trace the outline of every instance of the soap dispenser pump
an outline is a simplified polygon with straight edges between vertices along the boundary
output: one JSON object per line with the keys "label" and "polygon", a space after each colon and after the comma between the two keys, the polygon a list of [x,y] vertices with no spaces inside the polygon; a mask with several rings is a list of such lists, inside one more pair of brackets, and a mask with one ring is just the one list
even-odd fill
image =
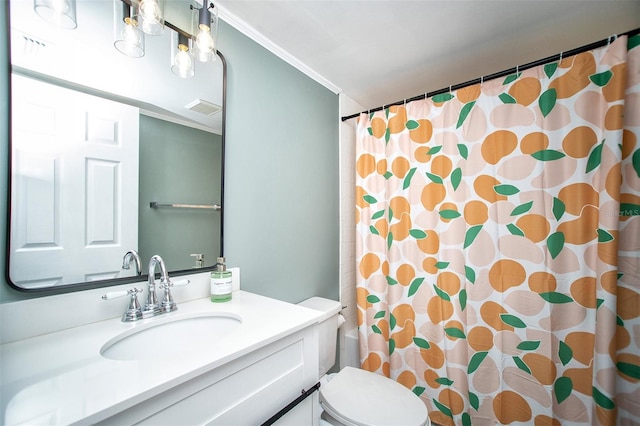
{"label": "soap dispenser pump", "polygon": [[192,268],[196,269],[205,267],[204,266],[204,254],[200,253],[196,253],[194,254],[190,254],[190,256],[195,258],[195,263],[193,267]]}
{"label": "soap dispenser pump", "polygon": [[230,301],[232,297],[232,275],[231,271],[226,270],[225,257],[218,257],[217,260],[216,270],[211,273],[211,301],[217,303]]}

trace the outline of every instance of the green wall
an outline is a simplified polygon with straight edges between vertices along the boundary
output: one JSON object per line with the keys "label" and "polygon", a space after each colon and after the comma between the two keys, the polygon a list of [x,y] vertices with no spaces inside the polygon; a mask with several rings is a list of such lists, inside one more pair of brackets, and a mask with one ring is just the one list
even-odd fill
{"label": "green wall", "polygon": [[[243,289],[288,301],[296,302],[315,295],[338,299],[339,233],[338,192],[338,96],[298,71],[228,25],[223,22],[220,31],[220,48],[228,62],[228,86],[224,215],[224,249],[228,266],[240,266]],[[0,187],[4,196],[7,192],[8,154],[8,68],[6,49],[6,29],[0,35],[0,128]],[[0,302],[32,297],[10,288],[3,277],[0,281]],[[0,250],[0,267],[5,270],[6,248],[4,244]],[[6,200],[0,203],[0,215],[6,219]],[[0,239],[6,242],[6,228],[1,226]],[[0,9],[0,22],[5,22],[5,7]]]}
{"label": "green wall", "polygon": [[297,302],[315,295],[337,300],[339,295],[339,271],[338,96],[289,65],[234,29],[222,23],[219,45],[228,62],[228,98],[227,103],[224,250],[228,266],[240,266],[242,287],[253,292],[292,302]]}
{"label": "green wall", "polygon": [[195,263],[191,253],[204,253],[205,266],[214,266],[220,253],[220,223],[221,215],[219,211],[192,209],[153,209],[149,207],[150,202],[197,204],[221,204],[221,136],[196,129],[141,115],[140,119],[139,234],[138,242],[139,254],[145,262],[156,254],[162,256],[169,270],[189,270]]}

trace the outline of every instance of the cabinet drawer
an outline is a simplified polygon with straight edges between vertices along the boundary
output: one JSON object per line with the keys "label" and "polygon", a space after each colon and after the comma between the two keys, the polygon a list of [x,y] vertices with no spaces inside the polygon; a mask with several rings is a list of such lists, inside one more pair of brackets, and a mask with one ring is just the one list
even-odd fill
{"label": "cabinet drawer", "polygon": [[240,425],[254,425],[267,419],[281,408],[281,401],[292,400],[296,398],[304,387],[304,371],[303,342],[299,340],[266,357],[246,366],[234,373],[141,421],[139,425],[198,424]]}

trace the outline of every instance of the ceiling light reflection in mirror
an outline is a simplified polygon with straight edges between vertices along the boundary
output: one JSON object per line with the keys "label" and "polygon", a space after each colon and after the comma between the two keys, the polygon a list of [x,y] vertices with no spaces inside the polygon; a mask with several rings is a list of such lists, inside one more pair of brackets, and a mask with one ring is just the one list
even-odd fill
{"label": "ceiling light reflection in mirror", "polygon": [[[128,12],[128,20],[122,0],[96,0],[78,3],[75,13],[78,27],[71,30],[46,21],[34,12],[34,0],[12,0],[11,5],[11,53],[13,70],[23,74],[32,75],[57,83],[63,82],[93,91],[97,95],[126,103],[136,101],[141,108],[196,128],[220,134],[222,130],[222,114],[204,114],[186,106],[197,100],[193,93],[202,93],[202,87],[212,86],[211,75],[222,75],[222,65],[220,59],[204,62],[194,59],[209,58],[197,49],[190,49],[187,53],[193,61],[194,71],[192,79],[180,79],[171,71],[178,33],[167,25],[161,35],[147,35],[142,32],[142,26],[133,18],[140,15],[134,4]],[[180,25],[200,28],[198,22],[202,6],[186,1],[171,1],[166,9]],[[126,19],[132,24],[127,31],[136,33],[143,40],[142,51],[130,56],[123,54],[114,46],[122,36]],[[208,90],[207,98],[198,97],[203,101],[217,106],[222,105],[222,86]],[[211,32],[215,45],[217,32],[217,13],[209,13],[211,21]],[[76,4],[74,0],[35,0],[39,2]],[[188,41],[189,47],[196,44],[191,37]],[[97,63],[105,64],[98,69],[94,69]],[[208,3],[208,10],[216,10]],[[114,19],[104,19],[109,15]],[[137,70],[130,73],[133,66]]]}

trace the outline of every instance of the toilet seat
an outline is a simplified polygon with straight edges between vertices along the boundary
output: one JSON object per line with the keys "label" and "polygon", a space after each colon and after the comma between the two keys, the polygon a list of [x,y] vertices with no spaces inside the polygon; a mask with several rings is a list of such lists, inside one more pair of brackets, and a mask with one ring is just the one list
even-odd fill
{"label": "toilet seat", "polygon": [[346,367],[338,373],[325,385],[320,387],[320,402],[322,406],[329,415],[347,426],[378,426],[389,425],[420,426],[428,424],[428,414],[426,406],[415,394],[401,384],[381,375],[367,371],[350,367]]}

